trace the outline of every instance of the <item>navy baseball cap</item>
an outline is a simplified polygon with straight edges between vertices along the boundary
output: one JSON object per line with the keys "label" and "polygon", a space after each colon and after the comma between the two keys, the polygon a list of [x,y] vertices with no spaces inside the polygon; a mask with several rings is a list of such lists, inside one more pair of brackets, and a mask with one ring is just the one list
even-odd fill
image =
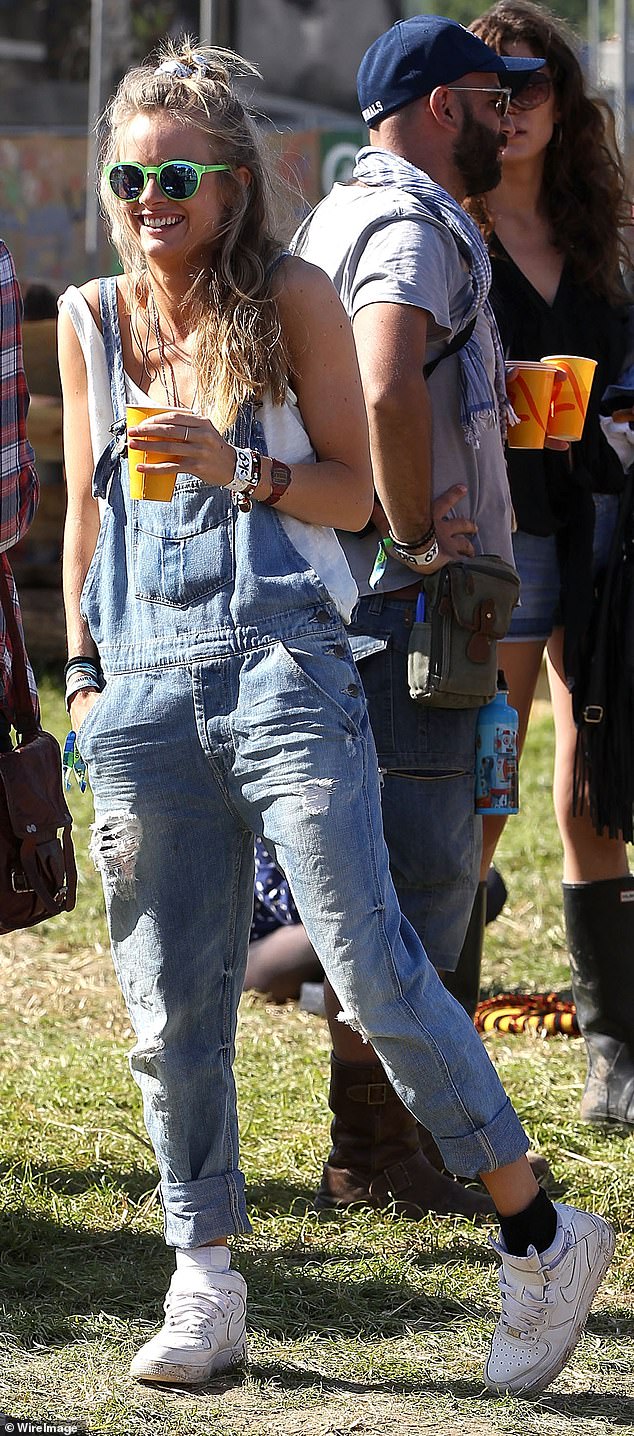
{"label": "navy baseball cap", "polygon": [[417,99],[430,94],[437,86],[449,84],[472,72],[489,72],[499,76],[501,85],[519,89],[527,74],[544,66],[546,59],[502,56],[456,21],[437,15],[419,15],[396,23],[370,46],[360,64],[357,77],[357,91],[363,118],[370,127]]}

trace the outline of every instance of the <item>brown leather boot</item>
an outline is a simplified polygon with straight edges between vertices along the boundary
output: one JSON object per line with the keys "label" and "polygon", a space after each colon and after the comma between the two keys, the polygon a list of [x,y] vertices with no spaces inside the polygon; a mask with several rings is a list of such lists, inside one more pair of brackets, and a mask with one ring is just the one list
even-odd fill
{"label": "brown leather boot", "polygon": [[417,1221],[424,1213],[457,1214],[473,1219],[494,1213],[494,1205],[488,1194],[466,1188],[447,1174],[441,1174],[426,1160],[420,1148],[416,1121],[394,1092],[381,1065],[377,1063],[357,1064],[340,1062],[333,1054],[331,1060],[331,1078],[329,1104],[334,1114],[331,1130],[332,1146],[314,1203],[318,1209],[337,1209],[359,1205],[392,1212]]}
{"label": "brown leather boot", "polygon": [[[526,1154],[529,1165],[538,1184],[548,1190],[550,1196],[556,1191],[561,1191],[546,1157],[535,1151],[529,1150]],[[446,1173],[443,1159],[439,1149],[431,1133],[421,1125],[417,1124],[421,1150],[434,1169],[442,1173]],[[455,1178],[460,1183],[462,1178]]]}

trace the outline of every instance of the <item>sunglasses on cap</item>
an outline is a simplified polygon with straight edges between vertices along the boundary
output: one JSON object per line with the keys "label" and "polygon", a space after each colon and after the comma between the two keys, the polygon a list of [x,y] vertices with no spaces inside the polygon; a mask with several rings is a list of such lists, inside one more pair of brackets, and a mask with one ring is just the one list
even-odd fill
{"label": "sunglasses on cap", "polygon": [[536,73],[528,78],[517,93],[512,95],[511,104],[511,110],[531,110],[540,106],[549,99],[553,89],[553,81],[551,77],[540,73]]}
{"label": "sunglasses on cap", "polygon": [[227,164],[202,165],[183,160],[171,160],[156,166],[144,166],[135,162],[114,162],[106,167],[105,174],[111,189],[117,198],[125,202],[137,201],[148,184],[150,176],[154,176],[161,191],[168,199],[179,202],[192,198],[198,190],[203,175],[212,172],[229,172],[232,168]]}

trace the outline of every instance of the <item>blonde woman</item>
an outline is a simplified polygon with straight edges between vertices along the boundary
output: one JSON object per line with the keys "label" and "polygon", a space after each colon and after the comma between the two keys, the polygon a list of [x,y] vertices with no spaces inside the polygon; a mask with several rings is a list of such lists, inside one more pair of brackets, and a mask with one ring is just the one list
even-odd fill
{"label": "blonde woman", "polygon": [[[163,1328],[133,1359],[132,1374],[142,1380],[193,1385],[244,1359],[246,1283],[231,1267],[227,1237],[248,1230],[232,1070],[237,1006],[244,978],[253,895],[253,834],[263,836],[287,874],[301,919],[351,1022],[368,1033],[399,1094],[437,1137],[448,1165],[468,1175],[482,1171],[501,1217],[506,1309],[495,1334],[488,1384],[541,1389],[566,1360],[609,1259],[614,1239],[606,1222],[550,1203],[538,1190],[525,1157],[526,1137],[467,1015],[448,996],[396,904],[382,835],[377,761],[343,623],[354,604],[355,589],[330,524],[362,528],[373,504],[367,430],[351,330],[330,282],[319,271],[285,255],[269,224],[266,176],[254,127],[232,88],[228,56],[185,47],[124,77],[107,114],[101,197],[125,273],[66,292],[59,321],[69,499],[64,571],[69,643],[66,698],[96,799],[92,854],[103,880],[114,961],[138,1040],[130,1056],[160,1171],[166,1242],[177,1250]],[[180,471],[171,503],[130,499],[124,435],[126,401],[149,401],[168,409],[128,432],[128,445],[176,453]],[[562,1324],[545,1360],[533,1337],[536,1315],[551,1320],[552,1285],[573,1280],[581,1272],[574,1306],[561,1305]],[[530,1303],[520,1357],[509,1367],[505,1332],[523,1299]],[[518,1232],[538,1253],[516,1258]]]}

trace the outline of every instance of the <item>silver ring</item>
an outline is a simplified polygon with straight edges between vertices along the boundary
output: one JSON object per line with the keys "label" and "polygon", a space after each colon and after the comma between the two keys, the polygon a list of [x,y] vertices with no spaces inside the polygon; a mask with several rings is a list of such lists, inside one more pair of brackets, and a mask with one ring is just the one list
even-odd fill
{"label": "silver ring", "polygon": [[187,426],[186,425],[185,429],[183,441],[184,443],[187,442],[189,434],[189,427]]}

